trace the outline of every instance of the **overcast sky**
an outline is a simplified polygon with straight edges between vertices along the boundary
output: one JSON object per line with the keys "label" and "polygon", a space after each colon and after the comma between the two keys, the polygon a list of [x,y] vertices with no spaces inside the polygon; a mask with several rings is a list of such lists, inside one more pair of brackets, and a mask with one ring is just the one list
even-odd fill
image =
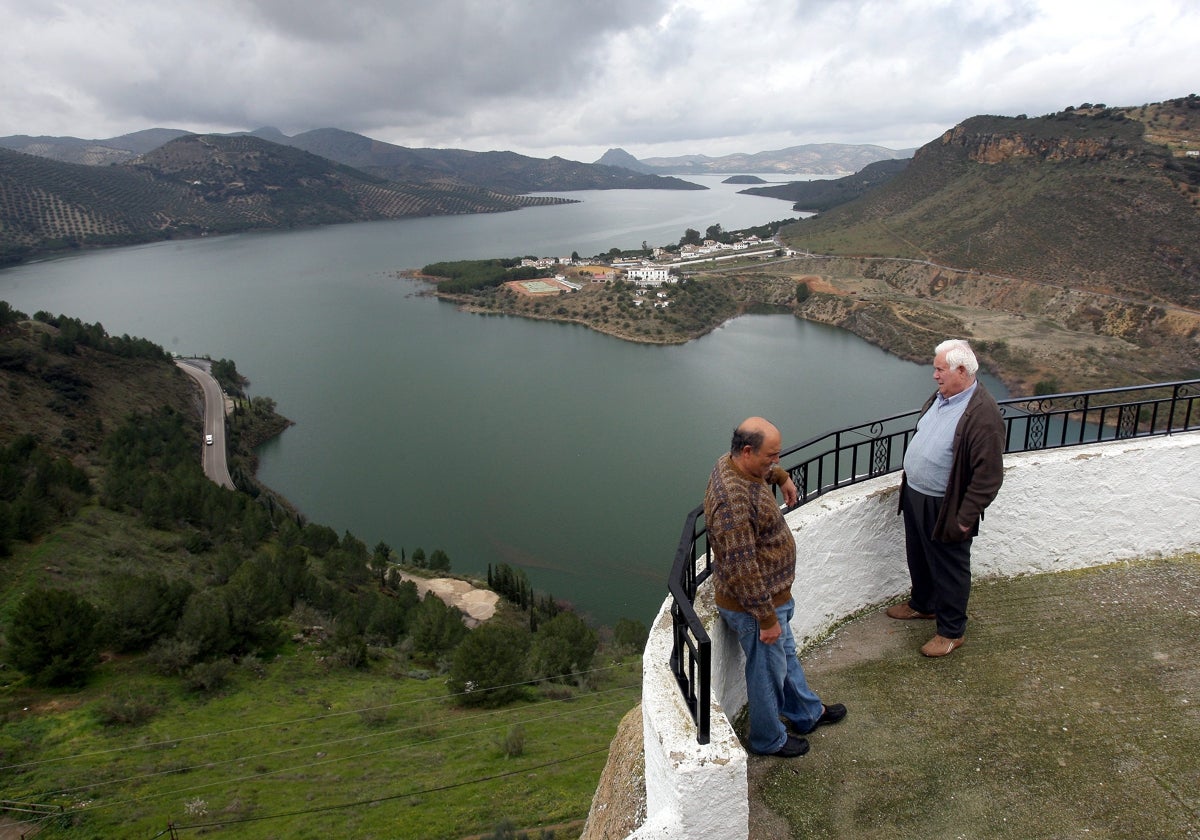
{"label": "overcast sky", "polygon": [[1131,106],[1200,92],[1200,0],[515,0],[53,0],[0,0],[0,133],[105,138],[151,127],[230,132],[274,125],[290,135],[315,128],[338,127],[404,146],[513,151],[592,162],[608,148],[620,147],[638,157],[765,151],[818,142],[869,143],[899,149],[919,146],[976,113],[1041,115],[1084,102]]}

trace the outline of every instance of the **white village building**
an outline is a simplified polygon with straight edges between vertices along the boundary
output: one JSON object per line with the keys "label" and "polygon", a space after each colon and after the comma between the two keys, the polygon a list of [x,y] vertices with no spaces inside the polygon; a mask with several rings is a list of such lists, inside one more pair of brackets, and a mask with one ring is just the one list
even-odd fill
{"label": "white village building", "polygon": [[628,269],[626,273],[627,278],[639,286],[657,287],[667,283],[672,283],[676,281],[672,276],[669,268],[652,266],[641,266]]}

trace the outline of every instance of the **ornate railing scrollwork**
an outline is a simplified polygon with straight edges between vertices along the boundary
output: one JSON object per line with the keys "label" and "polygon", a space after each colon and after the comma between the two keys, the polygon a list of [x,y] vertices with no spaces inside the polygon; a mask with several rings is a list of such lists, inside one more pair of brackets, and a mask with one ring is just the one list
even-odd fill
{"label": "ornate railing scrollwork", "polygon": [[876,437],[871,442],[870,476],[873,477],[884,474],[890,470],[890,448],[886,439],[881,437]]}

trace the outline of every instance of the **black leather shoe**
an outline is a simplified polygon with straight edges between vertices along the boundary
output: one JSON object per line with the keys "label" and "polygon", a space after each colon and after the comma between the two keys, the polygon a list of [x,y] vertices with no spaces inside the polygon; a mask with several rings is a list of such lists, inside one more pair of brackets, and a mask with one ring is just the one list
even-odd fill
{"label": "black leather shoe", "polygon": [[776,757],[787,758],[802,756],[809,751],[809,744],[806,739],[798,737],[792,735],[788,735],[784,745],[774,752],[769,754]]}
{"label": "black leather shoe", "polygon": [[820,726],[836,724],[846,717],[847,710],[844,704],[837,703],[829,705],[823,707],[822,713],[813,726],[801,734],[806,734],[810,733]]}

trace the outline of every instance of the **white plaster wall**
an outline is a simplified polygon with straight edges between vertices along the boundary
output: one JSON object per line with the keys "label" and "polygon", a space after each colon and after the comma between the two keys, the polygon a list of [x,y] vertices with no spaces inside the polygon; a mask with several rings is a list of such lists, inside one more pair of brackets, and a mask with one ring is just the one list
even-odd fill
{"label": "white plaster wall", "polygon": [[[1185,434],[1005,456],[1005,481],[997,499],[988,510],[972,549],[973,578],[1056,571],[1200,550],[1200,433]],[[672,639],[669,598],[659,612],[643,657],[643,714],[648,820],[630,839],[711,837],[735,840],[748,836],[747,758],[728,721],[746,704],[742,654],[735,638],[718,619],[708,584],[698,593],[697,610],[712,638],[713,695],[710,745],[696,745],[695,730],[668,665]],[[899,474],[892,474],[828,494],[787,515],[797,541],[797,568],[793,592],[797,605],[792,627],[800,648],[822,637],[843,618],[903,596],[908,590],[902,524],[897,513]]]}
{"label": "white plaster wall", "polygon": [[667,598],[654,622],[643,656],[643,727],[646,771],[647,821],[630,838],[744,838],[748,826],[747,758],[719,702],[711,703],[710,744],[700,746],[696,741],[696,729],[669,665],[672,643],[670,602]]}

